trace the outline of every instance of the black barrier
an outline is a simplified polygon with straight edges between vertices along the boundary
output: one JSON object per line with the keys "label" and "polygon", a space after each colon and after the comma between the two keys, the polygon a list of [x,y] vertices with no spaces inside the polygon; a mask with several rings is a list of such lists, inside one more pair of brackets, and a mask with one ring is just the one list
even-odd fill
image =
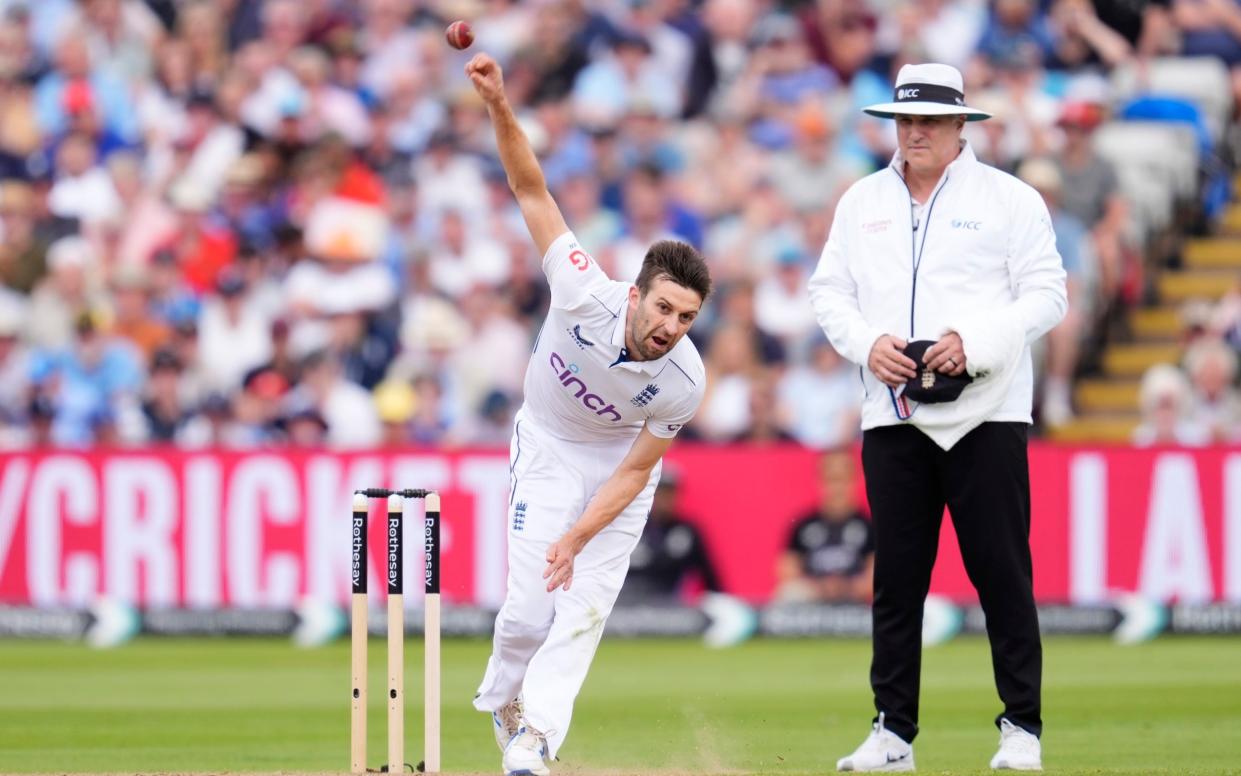
{"label": "black barrier", "polygon": [[[126,635],[174,636],[287,636],[309,627],[319,631],[318,643],[343,635],[347,619],[343,608],[328,605],[306,606],[296,609],[157,609],[142,611],[113,603],[80,610],[0,606],[0,638],[76,640],[89,637],[95,628],[117,629]],[[1039,606],[1041,632],[1048,635],[1119,635],[1128,627],[1140,627],[1133,641],[1163,633],[1241,635],[1241,604],[1225,603],[1163,607],[1149,602],[1138,608],[1131,603],[1115,606]],[[779,604],[754,610],[757,620],[756,636],[776,638],[870,637],[870,608],[863,605]],[[713,618],[705,609],[679,605],[657,604],[616,607],[605,626],[605,635],[616,638],[663,637],[696,637],[710,629]],[[485,638],[491,635],[497,610],[485,607],[444,606],[441,631],[448,636]],[[979,606],[957,610],[962,635],[983,634],[986,621]],[[371,608],[367,627],[374,636],[386,633],[386,613],[381,607]],[[422,617],[406,617],[405,630],[410,635],[421,634]],[[416,614],[421,609],[413,599],[408,610]]]}

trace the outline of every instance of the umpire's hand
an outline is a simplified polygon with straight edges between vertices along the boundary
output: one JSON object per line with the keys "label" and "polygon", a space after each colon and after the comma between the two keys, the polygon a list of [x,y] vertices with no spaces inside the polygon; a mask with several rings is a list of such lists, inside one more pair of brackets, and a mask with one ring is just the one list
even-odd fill
{"label": "umpire's hand", "polygon": [[900,387],[917,374],[917,366],[913,360],[904,355],[903,350],[907,345],[906,341],[892,335],[883,335],[876,340],[869,355],[867,365],[870,371],[883,382],[893,388]]}
{"label": "umpire's hand", "polygon": [[923,361],[927,367],[934,371],[954,376],[958,376],[966,371],[967,366],[963,343],[960,336],[955,332],[949,332],[924,352]]}

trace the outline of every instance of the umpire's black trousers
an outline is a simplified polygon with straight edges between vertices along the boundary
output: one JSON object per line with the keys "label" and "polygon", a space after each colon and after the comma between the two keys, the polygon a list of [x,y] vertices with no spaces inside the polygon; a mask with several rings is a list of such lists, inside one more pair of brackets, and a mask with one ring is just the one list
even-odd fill
{"label": "umpire's black trousers", "polygon": [[1036,735],[1041,735],[1041,698],[1042,648],[1032,588],[1032,566],[1029,546],[1030,502],[1026,423],[990,422],[977,427],[946,452],[912,424],[882,427],[864,431],[862,456],[866,488],[875,534],[872,685],[876,710],[885,713],[885,727],[910,742],[918,732],[922,620],[945,504],[951,513],[965,567],[985,614],[997,690],[1005,708],[1000,716]]}

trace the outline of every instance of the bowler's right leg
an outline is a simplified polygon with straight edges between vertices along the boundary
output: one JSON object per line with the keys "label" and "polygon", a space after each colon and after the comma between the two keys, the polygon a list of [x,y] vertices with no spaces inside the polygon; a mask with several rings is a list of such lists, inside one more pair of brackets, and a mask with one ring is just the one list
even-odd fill
{"label": "bowler's right leg", "polygon": [[508,566],[506,598],[496,620],[493,639],[493,651],[473,704],[478,710],[492,712],[497,741],[502,749],[516,732],[521,713],[516,703],[531,660],[546,639],[554,617],[554,599],[543,578],[547,549],[580,514],[586,503],[580,476],[556,450],[555,441],[542,434],[519,414],[510,450],[512,484],[507,518]]}
{"label": "bowler's right leg", "polygon": [[554,599],[541,582],[548,542],[513,537],[510,533],[508,555],[509,568],[506,598],[496,620],[493,639],[493,651],[474,702],[475,709],[497,712],[517,698],[530,661],[546,638],[552,624],[554,613]]}

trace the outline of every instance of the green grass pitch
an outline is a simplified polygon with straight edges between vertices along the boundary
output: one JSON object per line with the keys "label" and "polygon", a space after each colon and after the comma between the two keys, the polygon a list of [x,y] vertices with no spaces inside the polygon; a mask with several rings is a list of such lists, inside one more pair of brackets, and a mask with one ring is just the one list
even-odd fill
{"label": "green grass pitch", "polygon": [[[0,642],[0,772],[340,772],[348,769],[348,642],[302,651],[281,640],[143,640],[114,651],[93,651],[78,644]],[[824,774],[865,736],[869,722],[868,642],[855,640],[755,641],[731,650],[709,651],[694,641],[627,641],[605,640],[579,701],[573,728],[553,774]],[[1061,637],[1045,641],[1044,760],[1048,772],[1068,774],[1241,773],[1241,639],[1172,637],[1124,648],[1102,639]],[[925,652],[921,735],[914,746],[922,773],[984,773],[999,736],[990,722],[997,710],[986,641],[969,637]],[[444,769],[450,773],[500,773],[488,717],[473,711],[469,703],[489,650],[485,641],[444,642]],[[369,762],[376,768],[386,754],[385,653],[383,641],[371,640]],[[420,641],[410,638],[407,651],[407,760],[419,760],[422,738]]]}

